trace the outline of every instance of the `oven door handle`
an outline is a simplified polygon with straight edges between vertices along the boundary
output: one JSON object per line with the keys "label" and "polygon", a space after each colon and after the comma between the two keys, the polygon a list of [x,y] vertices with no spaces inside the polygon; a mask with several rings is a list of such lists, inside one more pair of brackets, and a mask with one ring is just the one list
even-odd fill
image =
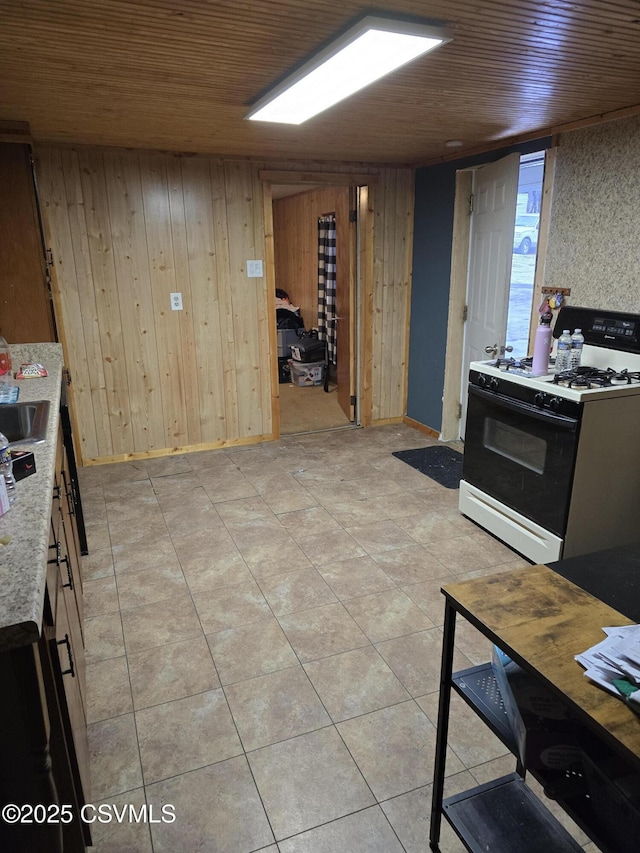
{"label": "oven door handle", "polygon": [[524,402],[513,400],[498,393],[484,390],[473,385],[469,385],[469,395],[475,395],[502,408],[508,409],[514,412],[523,414],[543,422],[553,424],[563,429],[574,432],[577,431],[579,423],[577,419],[554,413],[547,410],[541,409]]}

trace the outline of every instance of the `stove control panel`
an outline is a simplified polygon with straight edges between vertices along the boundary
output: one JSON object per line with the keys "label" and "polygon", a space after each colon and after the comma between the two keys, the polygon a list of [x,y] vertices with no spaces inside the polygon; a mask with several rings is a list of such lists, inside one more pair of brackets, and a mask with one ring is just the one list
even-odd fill
{"label": "stove control panel", "polygon": [[570,306],[562,306],[554,326],[553,337],[558,338],[564,328],[572,330],[576,328],[581,328],[587,344],[630,353],[640,353],[640,315]]}
{"label": "stove control panel", "polygon": [[559,411],[562,407],[564,401],[560,397],[542,392],[537,392],[533,399],[535,405],[540,408],[547,408],[553,411]]}
{"label": "stove control panel", "polygon": [[500,381],[497,377],[489,376],[482,374],[478,374],[477,380],[477,384],[479,387],[494,391],[498,391],[500,387]]}
{"label": "stove control panel", "polygon": [[500,399],[524,403],[534,407],[562,415],[575,418],[580,416],[583,404],[566,398],[553,392],[554,385],[550,385],[550,391],[542,391],[529,385],[509,381],[508,375],[503,378],[499,378],[472,369],[469,373],[469,379],[470,385],[478,387],[484,392],[483,396],[488,400],[490,396],[495,395],[496,401]]}

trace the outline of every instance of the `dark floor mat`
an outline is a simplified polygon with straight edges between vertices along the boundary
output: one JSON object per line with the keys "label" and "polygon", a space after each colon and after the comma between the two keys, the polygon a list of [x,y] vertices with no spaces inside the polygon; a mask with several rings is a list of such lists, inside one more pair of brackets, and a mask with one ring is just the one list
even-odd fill
{"label": "dark floor mat", "polygon": [[462,467],[463,455],[447,446],[431,446],[412,450],[395,451],[392,455],[398,458],[445,487],[454,489],[459,487],[459,483],[462,477]]}

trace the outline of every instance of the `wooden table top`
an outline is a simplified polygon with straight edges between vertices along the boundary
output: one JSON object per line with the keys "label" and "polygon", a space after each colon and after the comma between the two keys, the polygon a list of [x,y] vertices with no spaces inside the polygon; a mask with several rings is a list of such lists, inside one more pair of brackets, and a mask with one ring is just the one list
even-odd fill
{"label": "wooden table top", "polygon": [[549,687],[562,693],[577,718],[598,731],[598,735],[623,752],[640,767],[640,718],[623,701],[608,693],[585,677],[583,667],[574,660],[575,656],[604,639],[603,627],[633,624],[631,620],[545,566],[536,565],[484,577],[445,585],[441,589],[455,609],[479,629],[518,663],[535,671]]}

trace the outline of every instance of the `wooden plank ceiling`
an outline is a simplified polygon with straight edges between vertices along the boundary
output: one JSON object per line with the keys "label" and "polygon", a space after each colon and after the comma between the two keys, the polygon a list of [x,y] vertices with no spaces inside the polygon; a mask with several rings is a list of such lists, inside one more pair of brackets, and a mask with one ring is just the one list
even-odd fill
{"label": "wooden plank ceiling", "polygon": [[247,122],[243,117],[254,99],[369,7],[353,0],[150,0],[0,0],[0,119],[29,122],[34,140],[153,148],[283,160],[306,159],[420,164],[451,155],[446,140],[464,140],[457,154],[493,146],[502,140],[525,136],[640,105],[640,4],[633,0],[387,0],[378,9],[442,21],[453,30],[453,41],[299,127]]}

